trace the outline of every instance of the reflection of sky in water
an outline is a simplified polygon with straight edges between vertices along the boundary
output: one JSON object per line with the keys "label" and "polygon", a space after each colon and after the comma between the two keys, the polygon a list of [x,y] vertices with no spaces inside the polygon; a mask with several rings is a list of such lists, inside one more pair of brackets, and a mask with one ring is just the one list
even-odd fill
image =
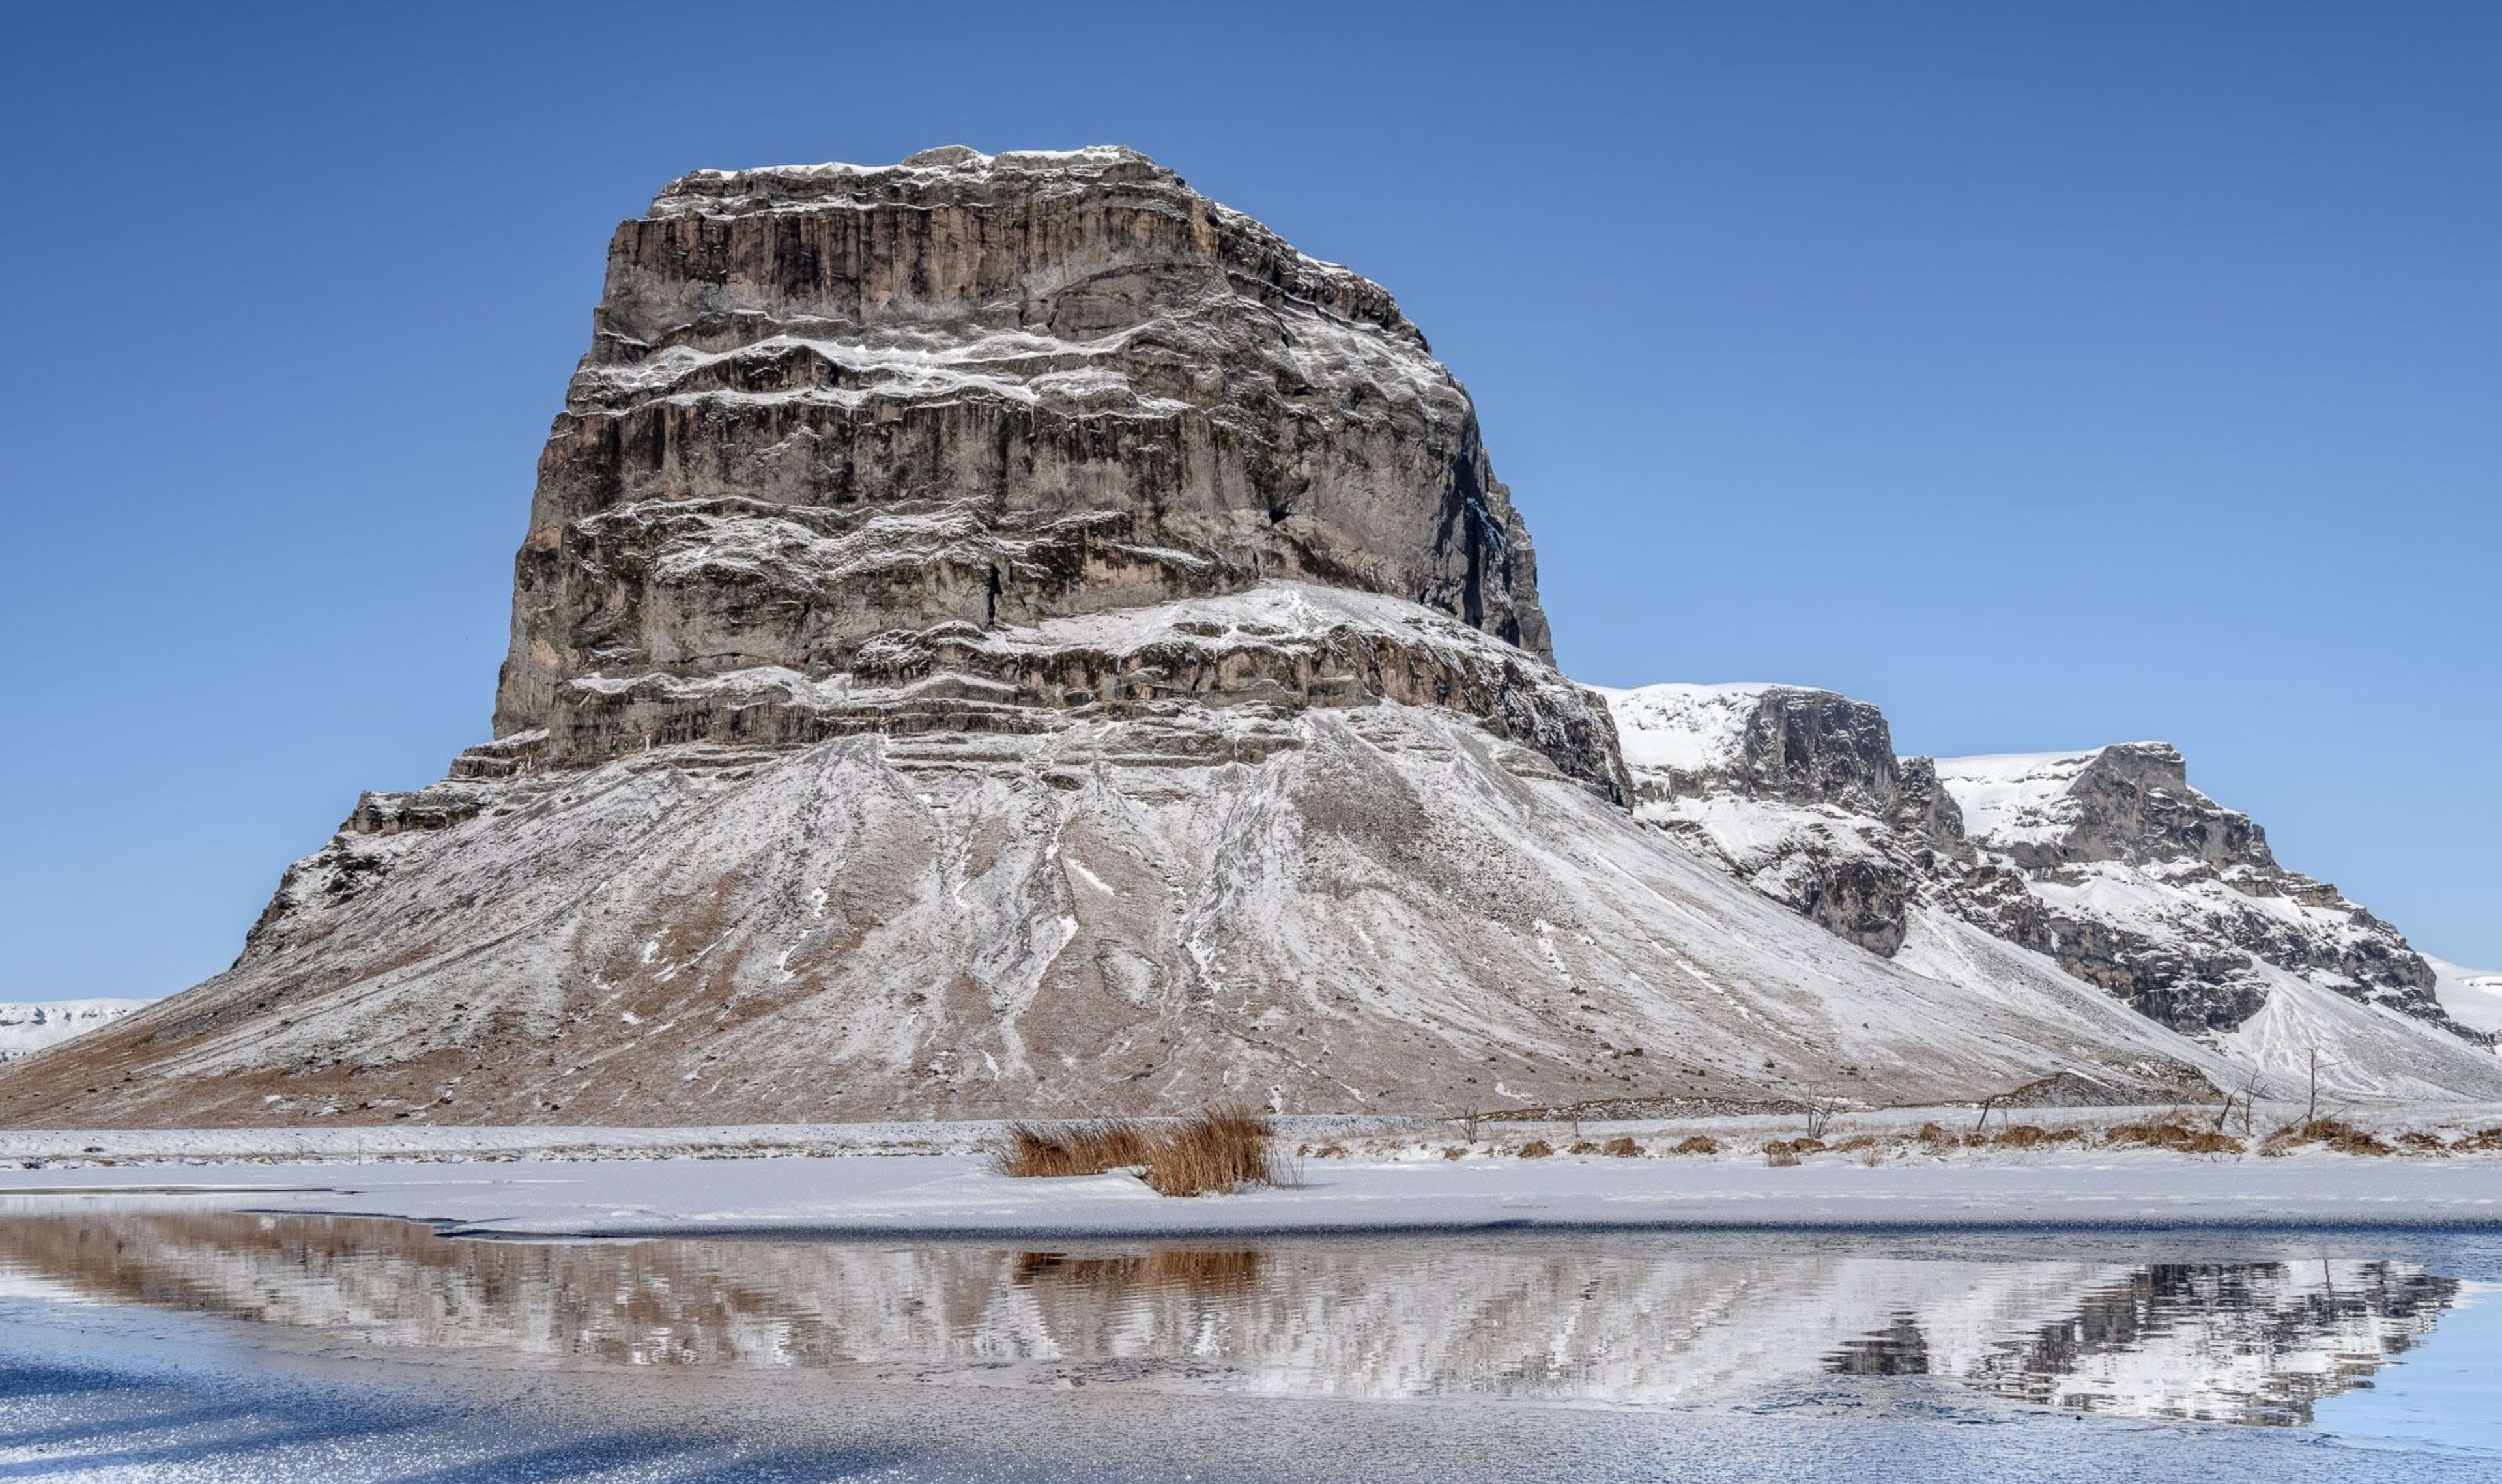
{"label": "reflection of sky in water", "polygon": [[[1871,1238],[1456,1236],[1282,1241],[1203,1247],[1088,1244],[1059,1249],[705,1239],[554,1244],[448,1240],[399,1221],[166,1211],[161,1208],[0,1218],[0,1295],[220,1315],[329,1341],[508,1364],[823,1371],[857,1379],[1286,1398],[1477,1400],[1633,1409],[1784,1405],[1844,1390],[1927,1405],[1944,1397],[2147,1419],[2306,1426],[2401,1446],[2502,1449],[2482,1377],[2502,1369],[2502,1301],[2446,1273],[2439,1247],[2401,1259],[2367,1256],[2370,1238],[2347,1238],[2338,1256],[2138,1253],[2123,1236]],[[2492,1278],[2489,1252],[2467,1265]]]}
{"label": "reflection of sky in water", "polygon": [[2369,1387],[2323,1400],[2315,1407],[2314,1423],[2324,1431],[2349,1439],[2397,1446],[2469,1449],[2502,1456],[2502,1283],[2465,1283],[2439,1326],[2397,1365],[2381,1371]]}

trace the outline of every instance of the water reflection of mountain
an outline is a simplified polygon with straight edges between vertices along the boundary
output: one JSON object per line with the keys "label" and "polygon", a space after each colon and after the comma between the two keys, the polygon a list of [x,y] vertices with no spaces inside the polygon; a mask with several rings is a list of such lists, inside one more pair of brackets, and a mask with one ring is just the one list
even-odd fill
{"label": "water reflection of mountain", "polygon": [[2289,1264],[2167,1264],[2135,1268],[2079,1297],[2069,1312],[2036,1325],[2028,1333],[1994,1337],[1968,1330],[1940,1341],[1915,1314],[1904,1313],[1884,1330],[1849,1342],[1832,1359],[1833,1369],[1851,1373],[1939,1373],[2028,1401],[2129,1415],[2289,1425],[2309,1423],[2313,1402],[2357,1385],[2430,1330],[2458,1294],[2459,1284],[2404,1263],[2318,1261]]}
{"label": "water reflection of mountain", "polygon": [[739,1239],[551,1245],[451,1240],[392,1220],[156,1213],[20,1217],[0,1221],[0,1272],[105,1300],[220,1314],[400,1347],[478,1348],[617,1364],[828,1368],[933,1380],[1099,1378],[1172,1388],[1379,1398],[1491,1395],[1558,1402],[1650,1405],[1730,1400],[1841,1372],[1941,1375],[2023,1400],[2133,1415],[2271,1422],[2305,1421],[2311,1401],[2355,1384],[2432,1327],[2458,1286],[2407,1264],[2352,1262],[2181,1265],[1888,1258],[1837,1253],[1696,1256],[1626,1243],[1590,1248],[1494,1240],[1278,1243],[1248,1250],[1078,1249],[1057,1252]]}

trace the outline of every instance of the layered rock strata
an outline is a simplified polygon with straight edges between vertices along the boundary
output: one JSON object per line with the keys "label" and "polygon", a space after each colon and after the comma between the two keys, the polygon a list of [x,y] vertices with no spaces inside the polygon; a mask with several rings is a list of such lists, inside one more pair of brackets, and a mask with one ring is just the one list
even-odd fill
{"label": "layered rock strata", "polygon": [[[1304,256],[1257,221],[1201,197],[1171,172],[1125,148],[988,155],[952,146],[882,169],[836,165],[693,173],[616,232],[592,338],[548,443],[517,572],[512,646],[497,696],[500,737],[546,729],[555,761],[589,762],[657,741],[720,734],[724,694],[841,676],[886,690],[962,668],[978,676],[955,716],[970,726],[1016,725],[996,704],[1059,707],[1225,688],[1225,667],[1204,654],[1051,653],[1045,636],[1009,658],[981,650],[985,631],[1232,593],[1279,578],[1387,595],[1441,612],[1543,660],[1551,657],[1528,533],[1487,460],[1471,402],[1384,289],[1349,270]],[[1451,680],[1421,655],[1315,676],[1307,663],[1234,646],[1232,662],[1266,686],[1361,688],[1401,699]],[[862,728],[842,704],[820,708],[786,686],[760,740],[804,741]],[[1605,778],[1604,743],[1573,769]],[[1483,691],[1434,701],[1478,705]]]}

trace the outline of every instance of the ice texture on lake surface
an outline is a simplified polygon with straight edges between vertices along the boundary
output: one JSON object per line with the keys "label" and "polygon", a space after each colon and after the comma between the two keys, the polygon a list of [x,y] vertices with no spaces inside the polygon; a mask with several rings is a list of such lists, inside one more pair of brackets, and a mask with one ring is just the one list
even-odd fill
{"label": "ice texture on lake surface", "polygon": [[2451,1274],[2444,1249],[2383,1233],[2379,1250],[2318,1237],[1769,1234],[1303,1239],[1212,1245],[916,1245],[721,1238],[551,1244],[448,1239],[402,1221],[169,1210],[22,1215],[0,1223],[0,1293],[20,1314],[149,1310],[212,1317],[252,1345],[299,1357],[352,1350],[445,1368],[654,1377],[811,1377],[806,1384],[912,1383],[964,1399],[1006,1389],[1288,1401],[1497,1401],[1505,1409],[1920,1415],[1964,1411],[2001,1423],[2046,1408],[2158,1421],[2307,1426],[2316,1407],[2416,1353],[2473,1284]]}

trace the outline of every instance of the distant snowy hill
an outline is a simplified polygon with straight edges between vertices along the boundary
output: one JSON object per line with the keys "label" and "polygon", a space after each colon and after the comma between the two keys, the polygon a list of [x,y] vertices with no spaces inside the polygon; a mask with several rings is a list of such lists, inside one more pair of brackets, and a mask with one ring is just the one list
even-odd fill
{"label": "distant snowy hill", "polygon": [[2437,976],[2435,992],[2446,1013],[2462,1024],[2488,1033],[2502,1032],[2502,973],[2474,970],[2426,955],[2426,961]]}
{"label": "distant snowy hill", "polygon": [[2380,1096],[2488,1095],[2497,1082],[2490,1033],[2502,1026],[2502,979],[2426,961],[2395,929],[2326,884],[2278,865],[2257,824],[2188,786],[2182,756],[2165,742],[2134,742],[2070,753],[1898,759],[1878,708],[1826,691],[1758,684],[1602,690],[1618,726],[1640,818],[1843,937],[1927,976],[1987,992],[2048,977],[2090,988],[2282,1082],[2306,1069],[2316,1046],[2345,1093]]}
{"label": "distant snowy hill", "polygon": [[31,1003],[0,1003],[0,1062],[11,1060],[98,1028],[142,1007],[149,1001],[127,998],[88,998]]}

